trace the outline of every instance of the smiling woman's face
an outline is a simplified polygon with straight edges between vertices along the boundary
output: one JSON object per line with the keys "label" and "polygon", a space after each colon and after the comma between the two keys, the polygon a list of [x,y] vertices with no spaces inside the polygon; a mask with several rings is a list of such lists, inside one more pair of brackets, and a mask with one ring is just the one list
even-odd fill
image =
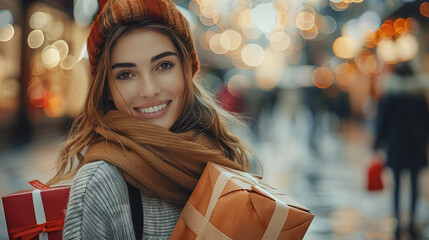
{"label": "smiling woman's face", "polygon": [[118,110],[136,117],[145,121],[151,122],[166,129],[170,129],[178,117],[184,93],[184,77],[181,62],[178,51],[168,36],[154,30],[144,29],[134,29],[119,38],[112,49],[110,58],[111,66],[111,73],[108,78],[108,83],[110,91],[110,96]]}

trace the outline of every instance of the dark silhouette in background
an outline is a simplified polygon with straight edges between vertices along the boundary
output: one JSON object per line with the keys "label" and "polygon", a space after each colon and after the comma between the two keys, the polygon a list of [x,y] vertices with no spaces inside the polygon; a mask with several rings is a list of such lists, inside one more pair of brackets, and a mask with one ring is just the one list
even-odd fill
{"label": "dark silhouette in background", "polygon": [[393,73],[387,80],[382,91],[382,96],[378,106],[376,123],[375,150],[377,151],[382,150],[386,151],[386,166],[392,170],[394,181],[393,201],[394,215],[397,221],[396,238],[400,239],[401,230],[400,213],[400,175],[405,170],[409,170],[411,181],[411,194],[410,221],[408,227],[409,232],[412,239],[418,239],[418,232],[415,225],[416,205],[419,194],[418,181],[419,174],[423,168],[427,166],[427,148],[429,132],[429,113],[427,100],[425,97],[425,88],[423,82],[428,80],[423,79],[423,75],[415,74],[409,63],[400,63],[393,67]]}

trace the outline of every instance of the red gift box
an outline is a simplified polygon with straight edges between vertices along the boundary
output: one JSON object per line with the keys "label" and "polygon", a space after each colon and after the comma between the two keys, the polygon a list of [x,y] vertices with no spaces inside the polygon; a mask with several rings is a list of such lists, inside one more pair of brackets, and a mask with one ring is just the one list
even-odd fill
{"label": "red gift box", "polygon": [[65,216],[65,212],[67,205],[69,196],[70,186],[61,186],[57,187],[31,190],[22,190],[2,197],[4,211],[10,240],[19,239],[25,240],[34,239],[44,240],[45,239],[53,240],[62,239],[62,230]]}

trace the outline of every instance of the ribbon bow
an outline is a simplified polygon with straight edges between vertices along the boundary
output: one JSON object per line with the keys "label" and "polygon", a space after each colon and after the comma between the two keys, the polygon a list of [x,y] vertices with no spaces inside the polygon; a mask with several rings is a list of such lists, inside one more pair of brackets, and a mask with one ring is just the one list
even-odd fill
{"label": "ribbon bow", "polygon": [[28,226],[12,229],[9,234],[12,234],[12,240],[18,239],[25,240],[30,240],[37,236],[38,234],[58,231],[62,229],[64,224],[64,219],[58,219],[60,220],[56,220],[47,222],[40,224],[36,224]]}

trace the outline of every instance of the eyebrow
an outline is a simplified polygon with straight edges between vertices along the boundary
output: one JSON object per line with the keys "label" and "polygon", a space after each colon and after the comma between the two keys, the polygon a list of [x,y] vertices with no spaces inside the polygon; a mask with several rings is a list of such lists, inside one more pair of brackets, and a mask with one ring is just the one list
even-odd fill
{"label": "eyebrow", "polygon": [[[151,58],[151,62],[153,62],[160,59],[168,56],[173,55],[177,56],[177,53],[173,52],[167,51],[154,56]],[[123,68],[132,67],[136,67],[136,64],[134,63],[117,63],[113,65],[112,64],[112,69],[117,68]]]}
{"label": "eyebrow", "polygon": [[173,55],[177,56],[177,53],[169,51],[167,51],[152,57],[151,60],[151,62],[153,62],[157,60],[168,56]]}

